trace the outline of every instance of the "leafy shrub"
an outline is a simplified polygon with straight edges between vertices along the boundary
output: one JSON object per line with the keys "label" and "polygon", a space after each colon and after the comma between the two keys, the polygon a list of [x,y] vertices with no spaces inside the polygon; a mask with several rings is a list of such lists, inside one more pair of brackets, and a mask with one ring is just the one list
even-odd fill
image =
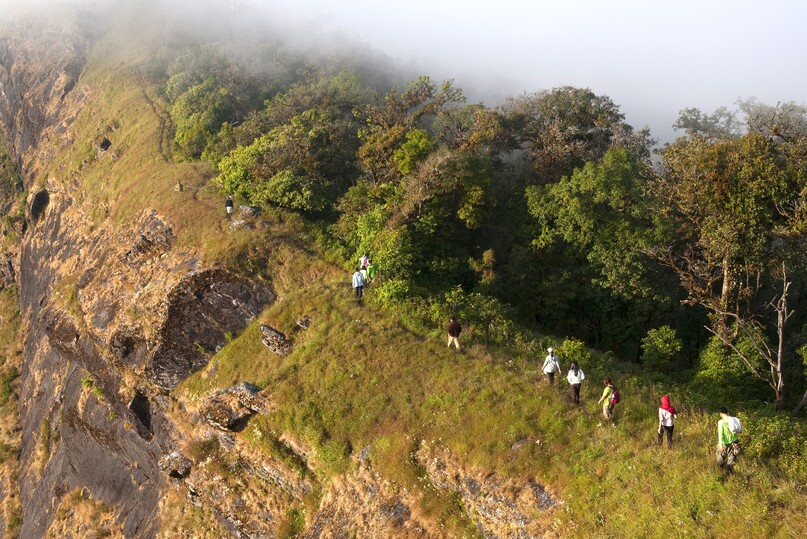
{"label": "leafy shrub", "polygon": [[252,201],[254,195],[258,164],[271,143],[272,139],[271,135],[264,135],[247,146],[240,146],[234,150],[220,161],[218,167],[220,174],[216,180],[225,192]]}
{"label": "leafy shrub", "polygon": [[283,170],[276,174],[266,182],[257,187],[254,199],[259,202],[266,202],[289,209],[301,211],[321,211],[325,206],[327,202],[318,183],[308,178],[295,175],[292,170]]}
{"label": "leafy shrub", "polygon": [[358,249],[357,254],[370,251],[374,241],[383,228],[388,217],[387,212],[383,206],[377,206],[371,210],[361,214],[356,220],[355,229],[358,245]]}
{"label": "leafy shrub", "polygon": [[439,325],[445,323],[451,315],[457,316],[461,322],[473,329],[474,334],[478,335],[486,342],[492,342],[498,344],[504,344],[510,342],[515,335],[516,331],[510,307],[503,304],[495,298],[478,293],[465,293],[460,286],[446,293],[444,302],[432,303],[430,311],[430,317],[433,323]]}
{"label": "leafy shrub", "polygon": [[592,356],[591,352],[582,341],[574,339],[565,339],[557,349],[557,354],[562,360],[564,365],[570,365],[572,361],[577,362],[580,367],[585,369],[589,365]]}
{"label": "leafy shrub", "polygon": [[682,342],[677,336],[676,331],[667,325],[665,325],[659,328],[651,329],[647,332],[646,337],[642,339],[642,355],[641,359],[644,365],[647,370],[669,372],[674,368],[678,355],[682,349]]}
{"label": "leafy shrub", "polygon": [[755,400],[762,401],[771,394],[764,383],[752,377],[746,364],[735,354],[725,349],[719,338],[713,337],[702,351],[699,358],[699,367],[691,382],[687,386],[689,397],[694,403],[711,407],[744,403]]}
{"label": "leafy shrub", "polygon": [[408,228],[404,226],[396,229],[384,229],[377,237],[371,252],[375,253],[373,260],[383,272],[384,276],[389,278],[410,279],[416,270],[414,253],[416,248],[413,244]]}
{"label": "leafy shrub", "polygon": [[374,286],[375,291],[373,297],[381,306],[390,307],[397,305],[407,300],[411,294],[411,289],[407,281],[400,279],[390,279],[382,282],[377,286]]}
{"label": "leafy shrub", "polygon": [[416,168],[418,163],[434,148],[434,144],[427,132],[421,129],[415,129],[407,133],[405,137],[406,141],[398,149],[394,151],[393,158],[397,166],[400,173],[404,175],[412,173]]}
{"label": "leafy shrub", "polygon": [[749,421],[742,417],[744,429],[742,440],[745,450],[750,457],[755,458],[780,468],[785,475],[801,483],[807,483],[807,461],[803,458],[807,453],[807,423],[791,417],[780,414],[776,415],[756,417],[754,421]]}
{"label": "leafy shrub", "polygon": [[14,380],[19,377],[19,370],[13,366],[11,368],[3,370],[0,374],[0,406],[5,405],[9,400],[11,393],[11,387]]}
{"label": "leafy shrub", "polygon": [[180,149],[182,156],[188,158],[198,158],[213,140],[215,135],[223,124],[233,116],[233,99],[229,91],[213,78],[208,79],[190,88],[177,99],[171,108],[171,116],[176,128],[175,140]]}

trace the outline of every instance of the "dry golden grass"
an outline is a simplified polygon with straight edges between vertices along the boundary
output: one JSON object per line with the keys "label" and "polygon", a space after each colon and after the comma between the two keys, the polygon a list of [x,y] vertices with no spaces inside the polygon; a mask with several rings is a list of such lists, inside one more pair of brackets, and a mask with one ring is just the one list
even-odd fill
{"label": "dry golden grass", "polygon": [[103,538],[116,539],[121,539],[125,537],[121,527],[116,521],[114,511],[103,504],[88,497],[79,489],[75,489],[61,498],[56,515],[47,532],[46,539],[99,539]]}

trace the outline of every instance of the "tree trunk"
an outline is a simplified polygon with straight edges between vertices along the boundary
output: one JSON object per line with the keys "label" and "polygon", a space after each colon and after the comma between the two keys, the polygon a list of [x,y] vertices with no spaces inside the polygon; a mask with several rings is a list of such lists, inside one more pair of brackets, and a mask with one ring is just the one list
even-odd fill
{"label": "tree trunk", "polygon": [[728,332],[727,315],[723,313],[729,313],[730,301],[730,296],[732,288],[732,282],[729,262],[727,258],[724,258],[723,263],[723,280],[720,301],[720,309],[716,323],[716,332],[722,337],[728,338]]}
{"label": "tree trunk", "polygon": [[791,413],[793,416],[797,416],[805,405],[807,405],[807,391],[805,391],[804,395],[801,400],[799,404],[794,409]]}
{"label": "tree trunk", "polygon": [[[787,309],[787,296],[789,283],[785,281],[783,288],[783,293],[777,305],[777,322],[778,342],[776,367],[775,376],[776,385],[775,392],[776,396],[775,403],[775,408],[780,411],[784,406],[784,379],[783,368],[784,346],[785,341],[784,330],[785,325],[790,315]],[[786,273],[784,278],[786,279]]]}

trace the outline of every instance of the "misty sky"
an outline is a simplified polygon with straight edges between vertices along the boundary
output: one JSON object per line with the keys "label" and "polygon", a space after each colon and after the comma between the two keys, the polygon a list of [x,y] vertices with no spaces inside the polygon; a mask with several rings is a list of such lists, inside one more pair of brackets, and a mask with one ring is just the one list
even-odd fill
{"label": "misty sky", "polygon": [[313,22],[312,33],[342,32],[393,57],[400,64],[436,78],[453,78],[475,99],[486,98],[491,104],[502,97],[567,85],[586,87],[612,98],[635,127],[650,126],[654,135],[666,140],[675,136],[671,127],[681,109],[695,106],[708,113],[720,106],[732,106],[738,98],[755,97],[768,105],[786,101],[807,102],[807,2],[798,0],[409,0],[400,3],[382,0],[262,0],[265,5]]}

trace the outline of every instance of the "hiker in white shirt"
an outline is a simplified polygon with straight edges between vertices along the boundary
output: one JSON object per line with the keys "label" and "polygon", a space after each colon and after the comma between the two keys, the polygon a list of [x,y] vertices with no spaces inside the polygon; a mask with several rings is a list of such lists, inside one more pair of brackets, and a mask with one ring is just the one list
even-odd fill
{"label": "hiker in white shirt", "polygon": [[549,347],[547,350],[549,354],[546,357],[543,366],[543,371],[547,376],[550,385],[554,384],[554,376],[555,372],[559,372],[561,369],[559,363],[558,356],[554,352],[552,347]]}
{"label": "hiker in white shirt", "polygon": [[585,374],[579,367],[577,362],[572,361],[567,377],[568,382],[570,385],[572,400],[574,404],[579,404],[580,398],[579,400],[581,384],[585,378]]}
{"label": "hiker in white shirt", "polygon": [[660,446],[663,446],[663,442],[664,434],[666,434],[668,449],[672,449],[672,438],[674,427],[674,421],[677,417],[677,411],[670,403],[669,395],[664,395],[660,400],[661,404],[658,410],[659,421],[658,436],[658,442]]}

